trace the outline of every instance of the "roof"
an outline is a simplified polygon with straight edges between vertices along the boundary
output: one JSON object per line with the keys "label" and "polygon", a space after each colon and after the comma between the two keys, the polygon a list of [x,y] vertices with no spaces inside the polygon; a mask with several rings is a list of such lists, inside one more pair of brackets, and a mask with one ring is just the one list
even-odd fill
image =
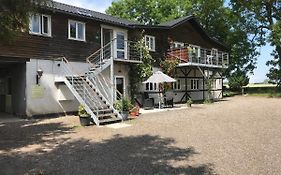
{"label": "roof", "polygon": [[70,5],[69,5],[54,1],[50,1],[46,6],[53,10],[58,10],[58,11],[66,13],[71,14],[78,16],[85,17],[93,19],[100,21],[106,22],[117,25],[126,26],[136,25],[140,23],[137,22],[128,20],[112,16],[108,15],[98,12],[82,8]]}
{"label": "roof", "polygon": [[188,15],[190,16],[187,16],[173,20],[163,23],[162,23],[157,26],[175,27],[174,26],[189,20],[195,17],[192,15]]}
{"label": "roof", "polygon": [[99,21],[108,23],[112,24],[129,28],[153,29],[166,29],[168,30],[184,23],[188,21],[192,21],[208,39],[222,46],[227,49],[228,49],[225,45],[213,38],[208,35],[207,33],[193,15],[191,15],[173,20],[157,25],[147,25],[141,24],[135,21],[132,21],[116,17],[102,13],[82,8],[70,5],[65,4],[51,0],[47,5],[47,8],[49,8],[52,10],[57,10],[57,11],[82,17],[87,18],[93,19]]}

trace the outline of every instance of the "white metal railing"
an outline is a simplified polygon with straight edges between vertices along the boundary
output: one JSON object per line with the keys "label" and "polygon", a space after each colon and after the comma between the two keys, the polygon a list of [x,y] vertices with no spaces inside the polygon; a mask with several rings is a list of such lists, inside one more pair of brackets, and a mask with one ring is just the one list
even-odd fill
{"label": "white metal railing", "polygon": [[86,76],[77,74],[73,67],[71,65],[65,57],[61,58],[61,67],[65,76],[65,79],[69,81],[69,87],[72,92],[78,100],[80,104],[82,104],[87,112],[88,113],[89,113],[94,120],[97,125],[99,125],[99,121],[97,116],[99,113],[100,108],[101,108],[105,105],[98,96],[91,88],[85,79],[85,77]]}
{"label": "white metal railing", "polygon": [[202,48],[195,50],[189,48],[191,47],[188,47],[184,46],[186,47],[176,48],[172,49],[167,52],[167,59],[176,59],[174,58],[180,59],[181,62],[190,63],[192,63],[204,65],[209,65],[223,67],[228,67],[229,63],[229,55],[227,52],[219,51],[215,49],[210,49]]}
{"label": "white metal railing", "polygon": [[119,41],[115,38],[94,53],[90,55],[90,56],[86,58],[86,61],[95,67],[100,67],[106,61],[110,60],[110,59],[126,61],[134,61],[141,62],[142,60],[142,47],[139,47],[139,43],[137,42],[125,40]]}

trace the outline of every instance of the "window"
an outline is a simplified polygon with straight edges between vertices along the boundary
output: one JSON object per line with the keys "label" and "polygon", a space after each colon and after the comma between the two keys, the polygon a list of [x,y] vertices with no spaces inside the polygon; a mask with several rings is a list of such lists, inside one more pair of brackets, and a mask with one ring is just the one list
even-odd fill
{"label": "window", "polygon": [[146,83],[146,89],[145,87],[146,91],[156,91],[157,89],[157,84],[155,83]]}
{"label": "window", "polygon": [[180,90],[181,88],[181,82],[182,81],[178,80],[177,81],[173,83],[173,89],[176,90]]}
{"label": "window", "polygon": [[173,42],[172,47],[173,48],[180,48],[184,47],[184,43],[180,42]]}
{"label": "window", "polygon": [[154,36],[146,35],[145,36],[145,46],[151,51],[155,51],[155,37]]}
{"label": "window", "polygon": [[199,79],[191,79],[191,89],[194,90],[198,90],[199,88]]}
{"label": "window", "polygon": [[68,37],[70,39],[82,41],[85,41],[86,40],[85,37],[85,23],[80,22],[71,20],[69,20],[68,27],[68,32],[69,30]]}
{"label": "window", "polygon": [[41,35],[46,36],[51,36],[51,17],[49,15],[45,15],[35,14],[30,17],[30,33],[33,34]]}
{"label": "window", "polygon": [[200,57],[201,53],[200,52],[200,46],[193,45],[189,45],[192,49],[193,54],[195,54],[195,57]]}

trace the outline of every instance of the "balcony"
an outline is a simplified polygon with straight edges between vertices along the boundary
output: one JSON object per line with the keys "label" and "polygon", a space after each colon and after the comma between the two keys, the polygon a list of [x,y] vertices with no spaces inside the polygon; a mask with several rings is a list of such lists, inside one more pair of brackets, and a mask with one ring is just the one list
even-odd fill
{"label": "balcony", "polygon": [[124,40],[119,40],[115,38],[95,52],[88,57],[86,58],[87,62],[92,64],[93,65],[101,65],[105,62],[109,60],[120,61],[118,62],[137,63],[142,63],[142,49],[139,47],[137,42],[130,41]]}
{"label": "balcony", "polygon": [[229,54],[226,52],[219,51],[216,49],[208,49],[196,47],[180,47],[182,48],[178,48],[170,49],[167,53],[167,59],[179,59],[180,61],[179,67],[186,66],[199,66],[203,67],[222,68],[227,68],[229,63]]}

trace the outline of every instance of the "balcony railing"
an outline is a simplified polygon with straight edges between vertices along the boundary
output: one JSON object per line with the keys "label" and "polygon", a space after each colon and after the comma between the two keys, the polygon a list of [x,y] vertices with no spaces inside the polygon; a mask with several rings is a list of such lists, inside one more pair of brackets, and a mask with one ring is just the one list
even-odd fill
{"label": "balcony railing", "polygon": [[179,64],[184,65],[196,65],[210,67],[218,67],[227,68],[229,63],[229,54],[226,52],[219,51],[215,49],[196,48],[196,49],[188,47],[182,47],[180,48],[176,48],[172,49],[167,52],[167,59],[179,59],[181,63]]}
{"label": "balcony railing", "polygon": [[103,60],[109,60],[113,58],[113,59],[117,61],[130,62],[134,62],[138,63],[142,62],[142,49],[139,47],[137,42],[124,40],[120,41],[119,41],[115,38],[97,51],[88,57],[86,61],[96,64],[103,62]]}

